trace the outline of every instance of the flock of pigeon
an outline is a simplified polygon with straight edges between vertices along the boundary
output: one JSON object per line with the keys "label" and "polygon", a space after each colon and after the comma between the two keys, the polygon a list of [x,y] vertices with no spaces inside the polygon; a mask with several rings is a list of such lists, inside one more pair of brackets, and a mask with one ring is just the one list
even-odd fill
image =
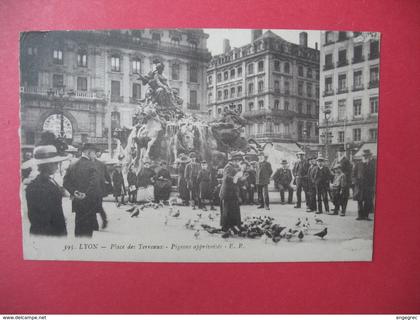
{"label": "flock of pigeon", "polygon": [[[206,214],[207,217],[203,216],[203,212],[197,212],[195,218],[188,219],[184,226],[186,229],[195,231],[194,236],[197,240],[200,236],[200,231],[204,231],[210,234],[220,234],[222,238],[236,237],[249,238],[251,239],[260,238],[266,243],[270,241],[277,244],[282,239],[289,241],[293,238],[297,238],[301,242],[305,236],[309,235],[311,230],[311,224],[308,217],[304,219],[298,218],[297,222],[292,226],[282,226],[274,222],[274,218],[267,216],[254,216],[245,218],[241,226],[236,226],[231,228],[227,231],[202,223],[203,219],[207,218],[207,222],[213,222],[219,213],[212,213]],[[148,202],[139,206],[134,205],[125,211],[130,213],[132,218],[136,218],[140,216],[140,212],[147,208],[159,209],[165,206],[163,202],[156,203],[152,202]],[[164,217],[164,225],[166,226],[170,219],[180,219],[181,215],[180,208],[176,209],[170,200],[167,214]],[[323,240],[328,235],[328,230],[325,226],[322,231],[311,234]],[[314,216],[314,224],[319,225],[325,224],[319,217]]]}

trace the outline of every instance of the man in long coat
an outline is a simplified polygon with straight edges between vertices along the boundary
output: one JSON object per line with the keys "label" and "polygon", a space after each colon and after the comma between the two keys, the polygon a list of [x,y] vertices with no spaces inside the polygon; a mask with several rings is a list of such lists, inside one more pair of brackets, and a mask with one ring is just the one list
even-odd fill
{"label": "man in long coat", "polygon": [[309,165],[305,157],[305,152],[301,151],[297,153],[298,160],[295,164],[293,168],[293,174],[295,178],[297,203],[294,208],[301,208],[301,194],[303,189],[305,197],[307,208],[309,203],[308,198],[307,190]]}
{"label": "man in long coat", "polygon": [[179,197],[182,199],[183,205],[188,206],[189,204],[190,196],[189,191],[185,177],[185,168],[187,164],[190,160],[187,156],[182,154],[179,157],[176,161],[177,163],[178,185],[178,189]]}
{"label": "man in long coat", "polygon": [[197,179],[198,175],[198,174],[201,168],[201,164],[196,161],[197,157],[195,153],[191,152],[189,156],[190,156],[191,162],[186,165],[185,169],[185,173],[184,175],[187,182],[187,185],[190,192],[190,198],[193,202],[193,206],[192,209],[196,209],[194,208],[199,205],[198,204],[199,187]]}
{"label": "man in long coat", "polygon": [[353,199],[358,201],[358,218],[355,220],[370,220],[368,216],[370,212],[373,212],[373,201],[375,189],[376,171],[376,164],[372,157],[371,151],[367,149],[363,151],[363,155],[362,162],[357,163],[354,168],[353,173],[354,188]]}
{"label": "man in long coat", "polygon": [[329,204],[328,195],[329,185],[333,177],[331,172],[327,166],[325,166],[325,159],[320,156],[317,158],[317,163],[318,165],[313,174],[314,175],[314,179],[317,197],[318,209],[315,213],[319,214],[323,213],[322,203],[324,204],[325,210],[329,214]]}
{"label": "man in long coat", "polygon": [[260,204],[258,208],[266,208],[266,210],[270,210],[269,203],[269,198],[268,187],[272,173],[273,173],[271,165],[267,160],[267,157],[262,151],[259,155],[259,160],[256,167],[256,180],[258,196],[259,204]]}
{"label": "man in long coat", "polygon": [[168,169],[167,168],[167,164],[164,160],[160,164],[160,168],[157,172],[156,177],[154,188],[155,202],[163,201],[167,201],[169,199],[172,185],[170,173]]}
{"label": "man in long coat", "polygon": [[240,227],[241,223],[240,203],[239,196],[239,192],[238,188],[236,184],[235,177],[239,170],[239,162],[242,161],[242,156],[238,155],[233,155],[228,162],[228,164],[224,167],[223,172],[223,177],[219,195],[220,199],[220,203],[221,219],[220,223],[223,231],[227,232],[231,228]]}
{"label": "man in long coat", "polygon": [[342,199],[341,210],[343,214],[345,214],[349,197],[349,192],[351,183],[352,169],[352,165],[348,158],[345,155],[345,151],[343,146],[341,146],[339,150],[337,152],[337,156],[335,160],[333,162],[331,168],[335,168],[338,164],[341,168],[342,173],[345,175],[345,180],[346,182],[344,187],[342,191]]}
{"label": "man in long coat", "polygon": [[98,211],[99,204],[102,198],[102,189],[100,183],[100,179],[98,170],[94,160],[96,157],[96,148],[93,144],[87,143],[82,146],[82,157],[68,168],[63,180],[63,185],[68,191],[73,199],[72,202],[72,208],[76,215],[75,220],[75,236],[80,237],[92,237],[93,231],[98,229],[98,224],[96,214]]}
{"label": "man in long coat", "polygon": [[307,212],[311,212],[316,211],[317,207],[317,198],[315,180],[315,173],[317,169],[316,158],[317,157],[313,156],[309,159],[309,163],[310,165],[308,171],[308,188],[307,193],[308,197]]}
{"label": "man in long coat", "polygon": [[282,163],[282,168],[277,169],[273,176],[273,179],[275,183],[277,189],[279,190],[281,199],[281,204],[285,204],[285,191],[289,192],[288,193],[288,204],[292,204],[293,198],[293,189],[290,185],[292,181],[292,175],[291,171],[288,167],[288,163],[287,160],[282,160],[281,165]]}

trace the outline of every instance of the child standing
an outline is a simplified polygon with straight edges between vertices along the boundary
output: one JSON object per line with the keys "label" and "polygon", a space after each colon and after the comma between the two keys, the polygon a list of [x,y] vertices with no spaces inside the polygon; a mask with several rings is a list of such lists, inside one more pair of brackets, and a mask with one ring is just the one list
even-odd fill
{"label": "child standing", "polygon": [[[333,169],[334,171],[334,176],[333,181],[331,186],[332,192],[332,199],[335,207],[333,212],[332,215],[338,215],[339,210],[341,205],[342,208],[343,206],[343,198],[346,186],[346,177],[344,173],[343,174],[342,169],[340,164],[336,164]],[[340,213],[340,217],[345,215],[344,210]]]}
{"label": "child standing", "polygon": [[137,199],[137,176],[135,172],[134,167],[133,165],[130,165],[129,170],[127,175],[128,189],[128,201],[132,203],[136,203]]}

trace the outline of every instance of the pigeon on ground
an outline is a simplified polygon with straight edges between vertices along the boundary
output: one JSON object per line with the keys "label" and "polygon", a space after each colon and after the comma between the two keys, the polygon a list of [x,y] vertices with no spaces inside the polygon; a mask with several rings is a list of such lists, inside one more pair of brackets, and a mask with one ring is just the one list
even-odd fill
{"label": "pigeon on ground", "polygon": [[298,220],[296,224],[294,225],[297,227],[299,227],[301,223],[301,219],[299,217]]}
{"label": "pigeon on ground", "polygon": [[201,218],[202,217],[202,213],[197,213],[198,218]]}
{"label": "pigeon on ground", "polygon": [[178,217],[180,216],[180,210],[178,209],[174,215],[173,213],[173,217],[177,218]]}
{"label": "pigeon on ground", "polygon": [[213,221],[214,219],[214,217],[210,212],[208,216],[209,220]]}
{"label": "pigeon on ground", "polygon": [[131,216],[132,217],[138,217],[140,212],[141,211],[137,208],[136,208]]}
{"label": "pigeon on ground", "polygon": [[323,230],[322,231],[315,234],[313,235],[319,237],[324,240],[324,238],[327,234],[328,233],[327,228],[323,228],[325,229]]}
{"label": "pigeon on ground", "polygon": [[294,230],[293,229],[292,234],[295,234],[299,232],[299,230]]}
{"label": "pigeon on ground", "polygon": [[322,220],[319,218],[315,217],[315,223],[318,224],[323,224],[323,220]]}
{"label": "pigeon on ground", "polygon": [[301,242],[304,237],[304,233],[301,231],[303,230],[301,230],[298,235],[299,242],[300,240]]}
{"label": "pigeon on ground", "polygon": [[195,239],[198,239],[200,236],[200,231],[198,228],[194,234]]}
{"label": "pigeon on ground", "polygon": [[134,211],[136,208],[137,207],[133,206],[132,207],[126,210],[126,212],[130,212],[130,213]]}
{"label": "pigeon on ground", "polygon": [[278,236],[274,236],[272,239],[272,240],[274,243],[278,243],[281,239],[281,237],[279,234]]}
{"label": "pigeon on ground", "polygon": [[191,219],[189,219],[185,225],[185,226],[187,229],[190,228],[191,223]]}

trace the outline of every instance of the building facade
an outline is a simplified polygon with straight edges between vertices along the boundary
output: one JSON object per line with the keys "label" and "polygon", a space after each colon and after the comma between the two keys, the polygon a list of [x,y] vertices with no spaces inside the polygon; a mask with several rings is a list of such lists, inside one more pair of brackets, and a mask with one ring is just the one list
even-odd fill
{"label": "building facade", "polygon": [[153,61],[160,60],[165,66],[164,74],[168,79],[169,85],[176,90],[184,101],[183,105],[184,111],[207,115],[206,104],[206,68],[211,56],[206,44],[208,36],[200,29],[145,29],[139,30],[88,31],[33,32],[23,33],[21,39],[21,135],[22,143],[31,145],[38,142],[42,131],[48,130],[65,137],[70,143],[92,142],[106,145],[110,128],[131,127],[134,114],[139,101],[145,97],[146,89],[138,79],[140,74],[145,74],[152,70]]}
{"label": "building facade", "polygon": [[363,145],[369,143],[373,148],[376,155],[377,128],[378,124],[379,89],[379,35],[375,33],[359,32],[328,31],[321,33],[321,63],[322,67],[320,80],[321,96],[320,100],[321,110],[319,117],[320,129],[320,143],[324,145],[324,150],[331,160],[338,147],[344,147],[350,156],[356,153]]}
{"label": "building facade", "polygon": [[234,108],[242,114],[249,122],[245,129],[246,136],[254,139],[260,143],[268,142],[281,143],[318,143],[317,125],[319,108],[319,50],[307,47],[307,33],[301,32],[299,44],[290,43],[269,30],[263,33],[262,30],[251,30],[251,42],[243,47],[230,49],[229,40],[224,40],[224,53],[213,57],[207,70],[207,102],[209,115],[214,118],[219,117],[225,108]]}

